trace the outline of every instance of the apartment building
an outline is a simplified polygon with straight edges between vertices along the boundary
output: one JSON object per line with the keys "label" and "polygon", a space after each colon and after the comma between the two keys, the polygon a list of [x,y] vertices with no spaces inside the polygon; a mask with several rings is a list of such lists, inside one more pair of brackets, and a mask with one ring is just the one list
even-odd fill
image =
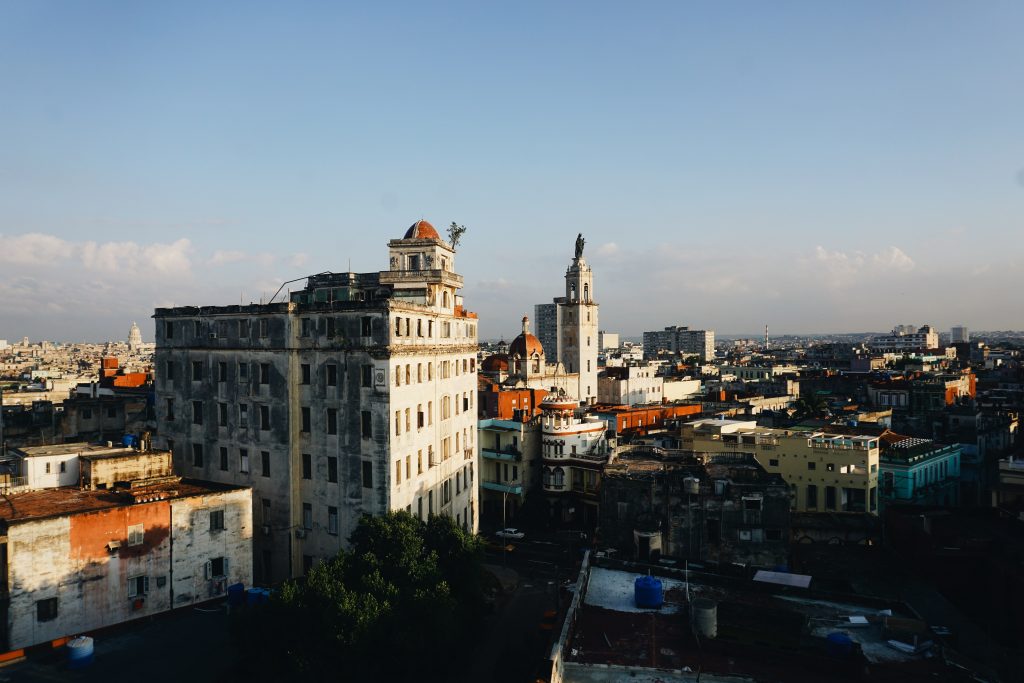
{"label": "apartment building", "polygon": [[657,358],[660,352],[666,352],[670,354],[697,355],[701,361],[709,361],[714,359],[714,330],[692,330],[684,326],[670,326],[658,331],[647,331],[643,333],[643,344],[644,358],[649,360]]}
{"label": "apartment building", "polygon": [[361,515],[404,510],[424,519],[431,514],[446,514],[472,532],[478,528],[476,465],[477,317],[465,311],[459,291],[464,281],[454,270],[455,249],[425,220],[414,223],[401,238],[388,241],[389,270],[368,273],[324,273],[307,277],[305,288],[289,294],[288,300],[257,305],[161,308],[156,310],[156,404],[159,432],[173,450],[176,467],[187,476],[252,487],[255,523],[254,564],[257,580],[269,583],[305,573],[316,559],[332,556],[343,546]]}
{"label": "apartment building", "polygon": [[699,453],[751,453],[768,473],[780,473],[790,487],[791,501],[794,510],[799,512],[816,511],[866,512],[878,514],[879,437],[866,435],[837,435],[816,431],[799,431],[758,427],[755,421],[710,419],[683,423],[680,432],[682,448]]}

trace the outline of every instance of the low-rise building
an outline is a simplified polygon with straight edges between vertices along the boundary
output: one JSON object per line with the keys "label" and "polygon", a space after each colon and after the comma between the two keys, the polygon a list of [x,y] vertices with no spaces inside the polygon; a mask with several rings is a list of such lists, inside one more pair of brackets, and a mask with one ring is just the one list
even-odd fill
{"label": "low-rise building", "polygon": [[924,505],[957,505],[959,500],[961,446],[957,444],[939,444],[931,440],[904,436],[889,431],[880,436],[881,506],[896,503]]}
{"label": "low-rise building", "polygon": [[480,419],[478,426],[480,458],[480,474],[479,478],[482,522],[488,526],[506,526],[509,520],[516,516],[529,492],[540,490],[542,468],[540,418],[535,418],[521,419]]}
{"label": "low-rise building", "polygon": [[0,650],[10,652],[224,596],[230,583],[251,583],[252,529],[251,490],[245,487],[189,480],[174,476],[170,469],[170,453],[141,453],[128,448],[78,454],[80,444],[74,444],[83,484],[6,494],[0,502],[0,590],[3,608],[0,612]]}
{"label": "low-rise building", "polygon": [[581,418],[575,414],[580,402],[563,394],[548,394],[542,403],[541,427],[543,468],[542,473],[542,489],[548,502],[552,522],[571,524],[578,528],[592,527],[597,521],[599,489],[602,471],[612,452],[611,446],[606,436],[606,423],[594,414]]}
{"label": "low-rise building", "polygon": [[605,404],[634,406],[653,403],[661,403],[664,397],[663,389],[664,379],[657,375],[657,368],[647,365],[628,365],[621,367],[608,367],[598,376],[598,404]]}

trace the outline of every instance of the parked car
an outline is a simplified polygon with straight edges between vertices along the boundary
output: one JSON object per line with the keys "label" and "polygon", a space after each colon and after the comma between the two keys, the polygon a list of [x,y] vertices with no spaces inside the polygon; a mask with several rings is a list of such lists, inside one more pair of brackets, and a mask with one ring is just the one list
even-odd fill
{"label": "parked car", "polygon": [[525,533],[515,528],[507,528],[499,531],[494,534],[499,538],[519,540],[525,538]]}

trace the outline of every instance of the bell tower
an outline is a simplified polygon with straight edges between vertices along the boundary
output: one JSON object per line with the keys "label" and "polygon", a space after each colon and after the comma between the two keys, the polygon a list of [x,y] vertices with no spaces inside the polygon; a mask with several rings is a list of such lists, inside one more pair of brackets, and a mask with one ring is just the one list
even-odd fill
{"label": "bell tower", "polygon": [[583,255],[584,239],[580,234],[576,241],[576,253],[565,274],[565,298],[559,304],[561,311],[559,323],[559,359],[568,373],[579,373],[578,398],[590,404],[597,403],[598,304],[594,302],[593,274]]}

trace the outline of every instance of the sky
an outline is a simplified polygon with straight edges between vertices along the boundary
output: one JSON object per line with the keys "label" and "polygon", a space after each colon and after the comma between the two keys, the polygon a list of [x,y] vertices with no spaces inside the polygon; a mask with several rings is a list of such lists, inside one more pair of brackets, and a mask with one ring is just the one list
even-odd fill
{"label": "sky", "polygon": [[676,323],[730,333],[882,332],[899,323],[1024,330],[1024,40],[1024,2],[519,2],[515,3],[139,2],[0,2],[0,338],[68,340],[125,339],[133,319],[152,340],[154,306],[248,303],[273,294],[283,281],[326,270],[368,272],[387,268],[387,242],[422,217],[442,230],[454,220],[467,227],[454,266],[465,278],[465,306],[480,315],[480,338],[513,337],[534,305],[561,295],[577,232],[583,232],[603,329],[631,336]]}

